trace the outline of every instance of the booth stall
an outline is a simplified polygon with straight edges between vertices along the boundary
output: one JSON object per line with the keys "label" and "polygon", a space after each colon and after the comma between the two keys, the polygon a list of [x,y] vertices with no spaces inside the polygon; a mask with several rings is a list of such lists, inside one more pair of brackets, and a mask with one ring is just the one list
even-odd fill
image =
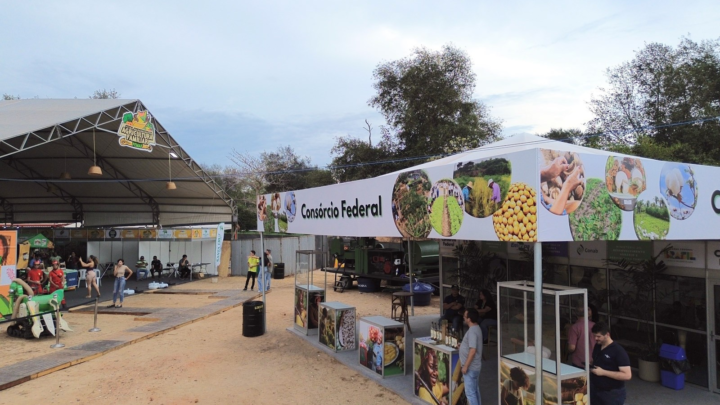
{"label": "booth stall", "polygon": [[380,316],[361,317],[358,324],[359,344],[359,364],[384,377],[405,375],[405,324]]}
{"label": "booth stall", "polygon": [[294,303],[295,323],[293,327],[307,335],[313,335],[318,334],[319,321],[320,315],[320,304],[325,302],[325,295],[327,283],[327,274],[325,274],[324,282],[322,286],[316,285],[314,278],[314,266],[317,257],[324,257],[324,252],[317,250],[298,250],[296,253],[296,260],[297,268],[295,274],[295,296]]}

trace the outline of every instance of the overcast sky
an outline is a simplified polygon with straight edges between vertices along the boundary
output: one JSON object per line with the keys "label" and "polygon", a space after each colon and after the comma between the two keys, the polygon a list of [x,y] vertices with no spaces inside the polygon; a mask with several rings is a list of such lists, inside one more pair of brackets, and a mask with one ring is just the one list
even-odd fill
{"label": "overcast sky", "polygon": [[379,63],[408,56],[418,45],[437,50],[449,42],[469,53],[477,76],[476,97],[491,107],[492,114],[503,121],[504,135],[523,132],[542,133],[552,128],[581,128],[590,118],[586,102],[605,83],[604,70],[632,58],[634,51],[653,41],[676,45],[683,35],[697,41],[720,37],[720,5],[717,0],[580,2],[574,1],[358,1],[293,1],[281,2],[215,1],[193,2],[165,1],[66,1],[61,2],[29,1],[4,3],[0,17],[0,92],[28,98],[86,98],[96,89],[115,88],[125,98],[141,99],[191,156],[203,163],[228,164],[227,156],[232,149],[257,153],[287,144],[319,165],[328,164],[335,136],[348,135],[366,138],[363,120],[368,119],[376,128],[383,124],[382,116],[366,104],[372,94],[372,71]]}

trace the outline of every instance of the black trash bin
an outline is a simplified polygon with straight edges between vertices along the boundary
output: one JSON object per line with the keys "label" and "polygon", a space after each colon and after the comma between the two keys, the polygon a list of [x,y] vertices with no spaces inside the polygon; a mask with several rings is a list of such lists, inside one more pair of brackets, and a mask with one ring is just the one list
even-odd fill
{"label": "black trash bin", "polygon": [[273,278],[276,279],[284,279],[285,275],[284,267],[285,269],[284,263],[275,263],[274,265],[274,269]]}
{"label": "black trash bin", "polygon": [[265,330],[264,315],[264,306],[262,301],[251,301],[243,303],[243,322],[242,335],[246,337],[254,337],[263,335]]}

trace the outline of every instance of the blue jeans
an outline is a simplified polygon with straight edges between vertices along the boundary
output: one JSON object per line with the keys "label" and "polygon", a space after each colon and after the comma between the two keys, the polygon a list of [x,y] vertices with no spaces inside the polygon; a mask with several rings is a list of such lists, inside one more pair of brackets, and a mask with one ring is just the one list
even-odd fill
{"label": "blue jeans", "polygon": [[464,375],[464,389],[468,405],[481,405],[481,395],[479,387],[479,383],[480,371],[467,370],[469,371]]}
{"label": "blue jeans", "polygon": [[267,291],[270,287],[270,273],[267,267],[266,265],[266,267],[258,272],[258,279],[259,291],[263,291],[263,290]]}
{"label": "blue jeans", "polygon": [[124,277],[116,277],[114,284],[113,295],[113,303],[117,303],[116,302],[119,295],[120,304],[122,304],[124,299],[124,291],[126,283],[126,281]]}
{"label": "blue jeans", "polygon": [[485,319],[480,322],[480,327],[482,332],[483,338],[484,341],[488,341],[489,337],[489,327],[492,326],[496,326],[497,324],[497,320],[493,319]]}
{"label": "blue jeans", "polygon": [[266,289],[268,289],[269,290],[271,286],[271,282],[272,276],[271,270],[269,266],[265,266],[266,287]]}

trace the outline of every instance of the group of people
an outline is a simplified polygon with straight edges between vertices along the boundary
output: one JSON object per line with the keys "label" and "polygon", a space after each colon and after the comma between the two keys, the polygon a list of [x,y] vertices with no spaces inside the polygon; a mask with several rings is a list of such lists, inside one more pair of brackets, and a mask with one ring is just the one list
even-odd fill
{"label": "group of people", "polygon": [[[599,313],[592,304],[587,308],[579,307],[577,320],[568,330],[568,349],[572,366],[585,369],[585,350],[590,347],[590,402],[594,405],[623,405],[626,397],[625,382],[632,378],[629,356],[623,347],[613,341],[608,324],[598,321]],[[465,298],[459,294],[459,287],[453,284],[450,295],[443,301],[444,317],[457,331],[461,326],[461,322],[469,328],[464,335],[460,349],[460,359],[465,380],[464,389],[469,404],[480,404],[479,379],[483,344],[487,344],[489,327],[497,324],[497,309],[489,291],[484,289],[480,291],[478,302],[471,308],[465,309]],[[523,404],[523,392],[530,387],[530,379],[522,368],[517,367],[510,370],[510,378],[503,382],[501,393],[501,404],[506,405]],[[543,346],[542,357],[547,358],[551,357],[551,351]],[[535,345],[532,340],[525,351],[535,353]],[[588,330],[592,333],[586,333],[585,324],[587,316]]]}
{"label": "group of people", "polygon": [[248,257],[248,270],[244,290],[245,292],[251,279],[252,281],[250,290],[253,291],[255,286],[255,279],[258,278],[259,291],[267,291],[270,289],[271,279],[272,260],[273,260],[270,249],[266,249],[263,255],[262,262],[263,268],[259,276],[258,273],[261,263],[260,257],[256,255],[256,251],[251,249],[251,253]]}

